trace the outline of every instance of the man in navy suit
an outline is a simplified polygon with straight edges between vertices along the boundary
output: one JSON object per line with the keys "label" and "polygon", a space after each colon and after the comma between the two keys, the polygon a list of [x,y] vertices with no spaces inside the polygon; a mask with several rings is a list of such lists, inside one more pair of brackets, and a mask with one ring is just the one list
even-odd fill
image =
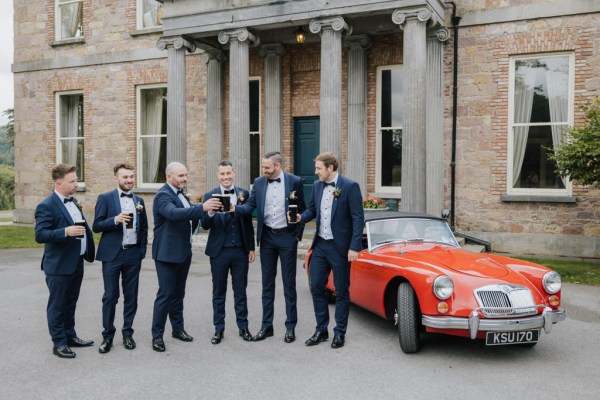
{"label": "man in navy suit", "polygon": [[304,224],[289,223],[287,217],[288,205],[296,205],[299,213],[305,210],[302,180],[297,176],[286,173],[282,170],[282,157],[279,152],[271,152],[264,155],[261,163],[263,176],[257,178],[254,182],[250,196],[246,204],[235,206],[235,212],[245,216],[250,215],[255,208],[258,212],[257,221],[257,242],[260,247],[260,255],[262,275],[262,295],[263,317],[260,331],[254,336],[253,341],[260,341],[274,335],[273,324],[275,286],[278,258],[281,263],[282,278],[286,308],[286,332],[283,340],[288,343],[295,341],[295,327],[297,322],[296,266],[297,262],[297,246],[302,237]]}
{"label": "man in navy suit", "polygon": [[355,182],[338,174],[338,163],[334,154],[326,152],[315,157],[315,172],[319,179],[313,185],[313,195],[305,212],[298,216],[298,222],[307,222],[316,218],[317,230],[311,246],[310,273],[311,290],[317,326],[314,335],[306,341],[306,345],[311,346],[327,340],[329,319],[328,300],[326,286],[330,272],[332,269],[336,296],[336,302],[334,338],[331,344],[332,348],[344,347],[349,310],[350,263],[357,259],[358,253],[362,248],[361,242],[364,222],[364,212],[362,206],[362,197],[359,185]]}
{"label": "man in navy suit", "polygon": [[[203,216],[201,222],[203,229],[210,230],[206,246],[205,252],[210,258],[213,288],[212,296],[213,312],[213,322],[216,330],[211,340],[211,344],[219,344],[223,337],[225,325],[225,305],[228,276],[231,273],[235,307],[236,320],[240,336],[246,341],[252,341],[252,336],[248,328],[248,313],[246,292],[249,263],[254,262],[255,258],[254,232],[251,215],[243,217],[228,210],[217,213],[210,211]],[[204,199],[211,198],[215,195],[229,197],[231,205],[243,204],[250,197],[247,190],[234,186],[235,171],[230,161],[224,160],[218,164],[218,177],[220,185],[204,195]]]}
{"label": "man in navy suit", "polygon": [[166,166],[166,174],[167,182],[156,194],[153,205],[154,233],[152,248],[152,256],[155,261],[159,287],[154,304],[152,324],[152,346],[155,351],[164,352],[166,348],[163,338],[167,317],[169,317],[172,327],[172,336],[182,341],[189,342],[194,339],[184,330],[183,305],[187,278],[192,256],[192,250],[191,245],[192,235],[205,211],[218,210],[222,206],[217,198],[208,199],[200,204],[192,204],[185,194],[184,190],[187,185],[188,170],[182,163],[172,162]]}
{"label": "man in navy suit", "polygon": [[134,166],[126,164],[119,164],[114,167],[114,177],[118,187],[114,190],[100,195],[96,203],[95,216],[92,228],[94,232],[102,232],[96,258],[102,261],[102,267],[104,286],[104,294],[102,300],[103,341],[99,348],[99,353],[106,353],[110,351],[116,330],[114,325],[115,313],[120,291],[119,286],[119,279],[121,275],[124,299],[123,308],[123,343],[126,349],[131,350],[136,347],[132,327],[137,309],[137,305],[139,278],[142,260],[145,256],[147,246],[148,226],[144,200],[133,194],[132,189],[135,182]]}
{"label": "man in navy suit", "polygon": [[[84,273],[83,260],[94,262],[95,251],[93,237],[79,204],[73,196],[78,188],[76,167],[68,164],[58,164],[52,170],[52,178],[54,182],[54,192],[37,206],[35,212],[36,223],[35,228],[35,238],[36,242],[45,244],[41,267],[45,274],[49,293],[47,308],[47,316],[49,332],[53,342],[53,353],[61,358],[73,358],[77,355],[70,348],[92,346],[93,341],[80,339],[75,332],[75,312]],[[80,225],[75,225],[77,221]]]}

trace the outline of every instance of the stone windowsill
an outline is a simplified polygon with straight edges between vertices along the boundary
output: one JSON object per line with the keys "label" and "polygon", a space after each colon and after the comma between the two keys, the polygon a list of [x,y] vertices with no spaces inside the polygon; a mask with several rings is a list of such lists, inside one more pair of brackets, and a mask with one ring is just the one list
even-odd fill
{"label": "stone windowsill", "polygon": [[151,187],[144,187],[140,188],[134,188],[133,191],[134,193],[139,194],[154,194],[161,188],[159,187],[155,188]]}
{"label": "stone windowsill", "polygon": [[401,194],[399,193],[392,193],[376,192],[372,192],[374,193],[369,193],[368,195],[381,198],[384,199],[395,199],[400,200],[401,198]]}
{"label": "stone windowsill", "polygon": [[85,43],[85,39],[83,36],[79,36],[79,37],[57,40],[49,43],[51,47],[56,47],[65,45],[76,44],[80,44]]}
{"label": "stone windowsill", "polygon": [[501,202],[527,202],[550,203],[576,203],[576,196],[553,196],[531,195],[501,195]]}

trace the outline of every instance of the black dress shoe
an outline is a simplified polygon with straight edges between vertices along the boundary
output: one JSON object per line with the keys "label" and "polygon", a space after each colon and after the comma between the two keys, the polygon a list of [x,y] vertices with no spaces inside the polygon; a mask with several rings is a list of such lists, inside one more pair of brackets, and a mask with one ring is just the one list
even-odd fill
{"label": "black dress shoe", "polygon": [[327,340],[328,340],[329,336],[328,337],[328,332],[324,332],[316,331],[315,332],[305,343],[307,346],[311,346],[316,345]]}
{"label": "black dress shoe", "polygon": [[248,329],[240,329],[239,332],[239,336],[245,341],[252,341],[253,339],[252,334],[250,333]]}
{"label": "black dress shoe", "polygon": [[127,336],[123,338],[123,343],[125,348],[129,350],[132,350],[136,348],[136,343],[133,338],[132,336]]}
{"label": "black dress shoe", "polygon": [[87,347],[93,345],[94,341],[92,340],[84,340],[77,337],[72,337],[74,338],[69,338],[67,341],[67,345],[70,347]]}
{"label": "black dress shoe", "polygon": [[222,331],[216,331],[211,339],[211,343],[215,345],[220,343],[222,340],[224,335]]}
{"label": "black dress shoe", "polygon": [[274,335],[274,331],[272,326],[270,327],[261,329],[252,339],[254,341],[261,341],[267,338],[267,337],[271,337]]}
{"label": "black dress shoe", "polygon": [[291,343],[295,341],[295,331],[292,327],[292,329],[287,329],[284,339],[285,342],[287,343]]}
{"label": "black dress shoe", "polygon": [[185,330],[181,330],[183,331],[175,331],[172,333],[172,337],[175,338],[176,338],[182,341],[189,342],[193,341],[193,337],[186,333]]}
{"label": "black dress shoe", "polygon": [[152,341],[152,347],[154,351],[160,352],[164,352],[166,349],[165,344],[162,337],[154,337]]}
{"label": "black dress shoe", "polygon": [[331,347],[335,349],[336,348],[340,348],[344,346],[345,342],[345,335],[334,334],[334,337],[331,344]]}
{"label": "black dress shoe", "polygon": [[113,341],[113,339],[111,338],[104,338],[103,341],[99,347],[99,353],[104,354],[104,353],[108,353],[111,349]]}
{"label": "black dress shoe", "polygon": [[56,348],[53,348],[53,354],[58,356],[60,358],[74,358],[77,354],[71,350],[68,346],[60,346]]}

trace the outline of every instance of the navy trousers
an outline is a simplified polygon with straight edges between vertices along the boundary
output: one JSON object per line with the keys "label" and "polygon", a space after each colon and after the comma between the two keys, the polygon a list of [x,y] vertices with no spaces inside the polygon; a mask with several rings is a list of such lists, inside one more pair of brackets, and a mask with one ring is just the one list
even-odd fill
{"label": "navy trousers", "polygon": [[278,233],[274,233],[268,229],[264,229],[262,235],[260,246],[260,253],[262,276],[262,296],[263,316],[261,329],[265,329],[273,326],[275,287],[275,280],[277,273],[277,263],[280,259],[282,279],[286,308],[286,318],[285,325],[287,329],[294,329],[297,323],[297,304],[296,281],[297,246],[298,242],[294,234],[290,232],[285,231]]}
{"label": "navy trousers", "polygon": [[327,241],[317,237],[310,260],[310,266],[311,290],[316,320],[316,330],[322,332],[327,332],[329,321],[328,296],[326,286],[330,272],[333,270],[333,274],[336,297],[336,302],[335,315],[336,325],[334,329],[334,334],[345,335],[347,327],[349,312],[349,306],[350,264],[347,259],[347,255],[341,255],[337,249],[333,240]]}
{"label": "navy trousers", "polygon": [[75,314],[76,306],[79,296],[84,273],[83,262],[83,258],[80,258],[76,269],[74,273],[70,275],[46,275],[46,283],[49,290],[49,297],[47,305],[47,316],[49,332],[55,348],[67,345],[68,339],[73,338],[77,336],[75,329]]}
{"label": "navy trousers", "polygon": [[163,337],[166,321],[168,316],[172,326],[173,331],[178,332],[184,330],[183,303],[185,295],[186,283],[191,261],[191,254],[182,264],[155,261],[159,286],[156,299],[154,305],[152,325],[152,338]]}
{"label": "navy trousers", "polygon": [[218,256],[210,258],[213,288],[212,296],[213,314],[213,321],[216,333],[224,331],[225,325],[225,307],[228,277],[231,272],[232,286],[234,294],[234,306],[236,317],[236,322],[239,329],[248,329],[248,314],[246,290],[247,285],[249,264],[248,255],[243,247],[226,247],[221,250]]}
{"label": "navy trousers", "polygon": [[142,260],[140,247],[135,247],[125,250],[121,249],[114,261],[102,263],[102,268],[104,287],[104,294],[102,300],[102,321],[104,329],[102,333],[104,338],[113,338],[116,331],[114,324],[116,309],[120,293],[119,282],[121,276],[122,281],[122,287],[124,300],[123,305],[123,322],[122,333],[123,337],[132,336],[134,331],[132,328],[138,305],[137,301],[138,297],[139,277]]}

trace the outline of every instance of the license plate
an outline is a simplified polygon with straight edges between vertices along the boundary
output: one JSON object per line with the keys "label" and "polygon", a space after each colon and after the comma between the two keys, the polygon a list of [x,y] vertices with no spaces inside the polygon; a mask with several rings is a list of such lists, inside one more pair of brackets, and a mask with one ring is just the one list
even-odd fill
{"label": "license plate", "polygon": [[501,345],[506,345],[526,343],[534,343],[538,342],[539,338],[539,330],[531,330],[527,331],[503,332],[487,332],[486,337],[486,346]]}

